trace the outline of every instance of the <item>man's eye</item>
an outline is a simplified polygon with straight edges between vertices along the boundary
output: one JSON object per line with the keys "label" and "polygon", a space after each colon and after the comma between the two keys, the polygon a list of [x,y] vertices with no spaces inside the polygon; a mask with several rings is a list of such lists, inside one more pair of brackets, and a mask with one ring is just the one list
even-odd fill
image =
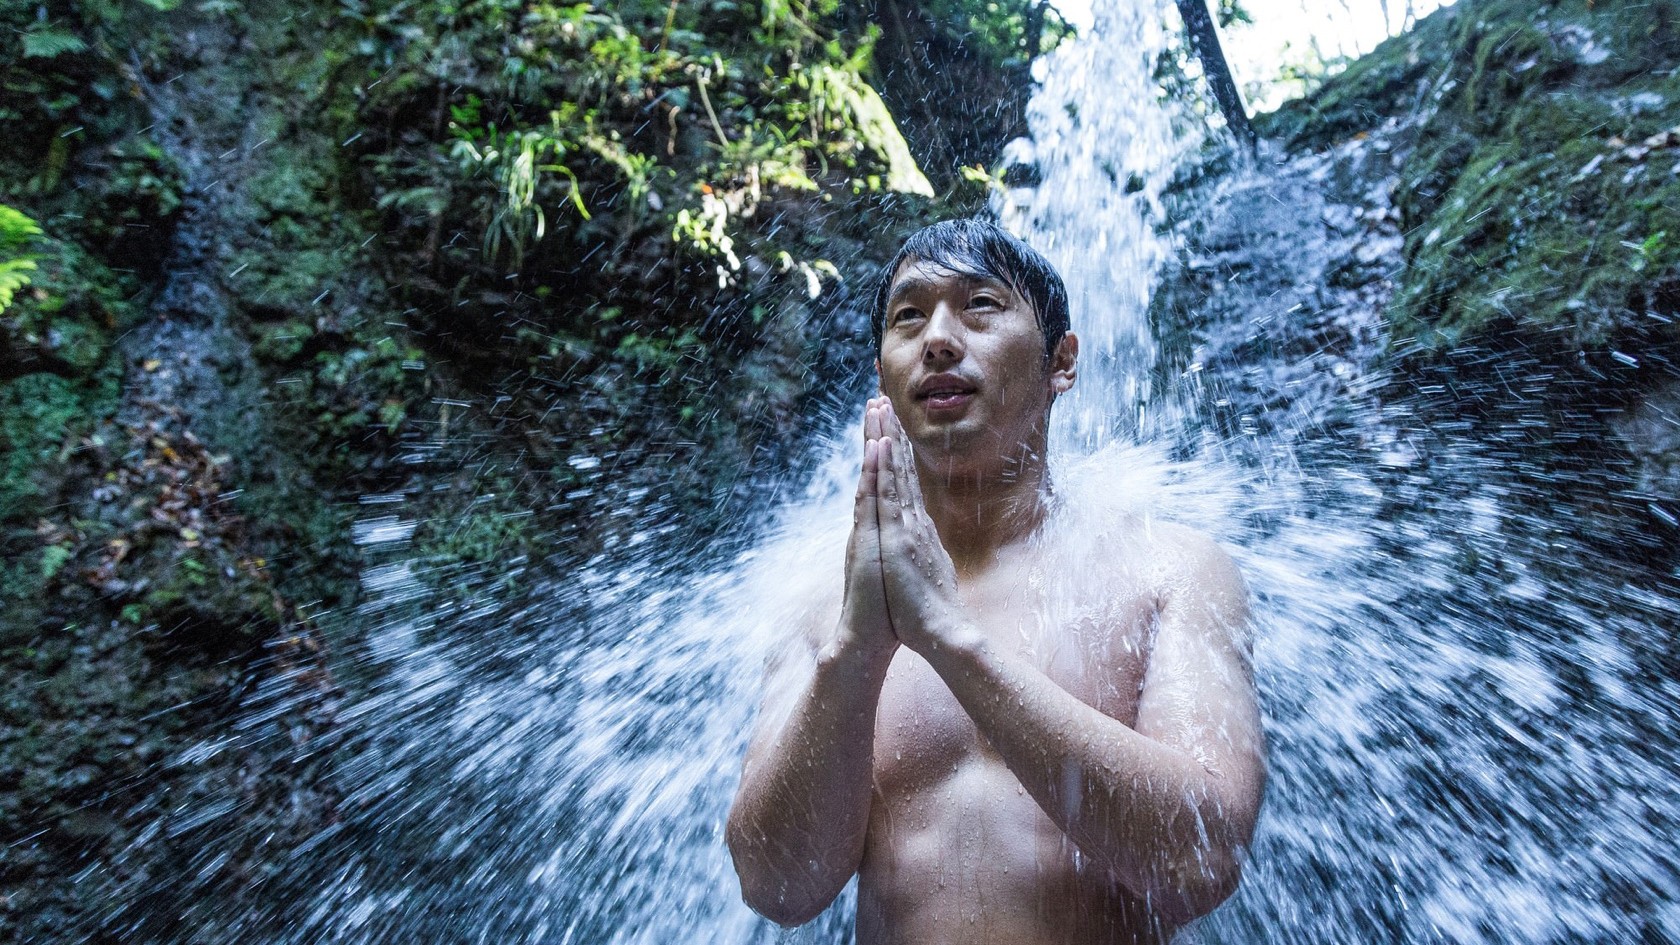
{"label": "man's eye", "polygon": [[894,323],[921,317],[922,313],[916,309],[907,307],[899,310],[894,313],[893,319]]}
{"label": "man's eye", "polygon": [[991,308],[1000,307],[1001,303],[993,297],[985,295],[974,296],[970,301],[970,307],[976,307]]}

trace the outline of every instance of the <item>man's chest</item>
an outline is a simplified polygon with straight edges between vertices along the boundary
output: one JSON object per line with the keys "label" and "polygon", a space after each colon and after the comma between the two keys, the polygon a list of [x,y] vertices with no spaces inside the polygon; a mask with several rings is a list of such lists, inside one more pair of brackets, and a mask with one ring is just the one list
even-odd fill
{"label": "man's chest", "polygon": [[[1014,580],[1008,575],[966,583],[962,588],[965,612],[995,647],[1004,648],[1035,665],[1060,687],[1087,704],[1128,725],[1134,722],[1148,660],[1155,609],[1152,596],[1126,584],[1060,589],[1028,574]],[[878,705],[875,745],[876,787],[888,796],[925,789],[946,779],[972,757],[992,754],[963,708],[934,669],[920,656],[902,647],[890,667]]]}

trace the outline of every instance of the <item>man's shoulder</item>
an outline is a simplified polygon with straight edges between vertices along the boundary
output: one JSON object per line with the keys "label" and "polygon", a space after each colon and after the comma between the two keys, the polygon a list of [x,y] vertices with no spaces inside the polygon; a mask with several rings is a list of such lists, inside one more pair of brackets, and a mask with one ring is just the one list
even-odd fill
{"label": "man's shoulder", "polygon": [[1157,527],[1153,537],[1156,566],[1156,592],[1163,614],[1173,617],[1172,623],[1190,623],[1245,651],[1252,644],[1249,622],[1249,594],[1247,586],[1232,556],[1208,534],[1182,524],[1164,524]]}
{"label": "man's shoulder", "polygon": [[1239,579],[1233,558],[1211,535],[1190,526],[1170,521],[1152,522],[1147,531],[1147,540],[1168,571],[1183,574],[1206,576],[1227,576]]}
{"label": "man's shoulder", "polygon": [[1190,575],[1236,575],[1235,564],[1223,546],[1206,532],[1155,513],[1119,507],[1105,508],[1064,509],[1064,546],[1076,557],[1110,562],[1123,566],[1138,565],[1156,580],[1171,580]]}
{"label": "man's shoulder", "polygon": [[1220,573],[1235,577],[1235,567],[1226,551],[1207,531],[1185,523],[1191,521],[1214,522],[1231,504],[1217,483],[1194,477],[1185,480],[1178,465],[1157,445],[1114,444],[1064,467],[1056,478],[1058,531],[1074,537],[1077,553],[1104,555],[1121,562],[1136,557],[1154,563],[1163,577],[1171,573]]}

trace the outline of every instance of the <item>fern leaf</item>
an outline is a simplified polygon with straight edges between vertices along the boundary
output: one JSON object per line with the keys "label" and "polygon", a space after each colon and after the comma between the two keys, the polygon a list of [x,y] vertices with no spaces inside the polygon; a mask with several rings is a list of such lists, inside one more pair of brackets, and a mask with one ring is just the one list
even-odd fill
{"label": "fern leaf", "polygon": [[10,306],[16,292],[29,284],[32,278],[27,274],[37,268],[33,259],[21,258],[0,261],[0,315]]}
{"label": "fern leaf", "polygon": [[0,251],[9,254],[25,246],[32,238],[42,235],[42,230],[36,222],[24,214],[4,204],[0,204]]}

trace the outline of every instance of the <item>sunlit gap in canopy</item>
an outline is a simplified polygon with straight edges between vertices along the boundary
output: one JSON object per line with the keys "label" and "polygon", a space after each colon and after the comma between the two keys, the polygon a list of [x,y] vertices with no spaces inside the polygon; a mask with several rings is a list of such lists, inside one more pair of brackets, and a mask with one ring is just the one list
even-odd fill
{"label": "sunlit gap in canopy", "polygon": [[[1222,29],[1224,51],[1251,112],[1268,111],[1308,90],[1311,76],[1338,71],[1350,60],[1371,51],[1386,38],[1396,35],[1433,11],[1452,4],[1450,0],[1236,0],[1251,22],[1235,22]],[[1127,0],[1052,0],[1052,4],[1068,22],[1084,32],[1093,22],[1093,5]]]}

